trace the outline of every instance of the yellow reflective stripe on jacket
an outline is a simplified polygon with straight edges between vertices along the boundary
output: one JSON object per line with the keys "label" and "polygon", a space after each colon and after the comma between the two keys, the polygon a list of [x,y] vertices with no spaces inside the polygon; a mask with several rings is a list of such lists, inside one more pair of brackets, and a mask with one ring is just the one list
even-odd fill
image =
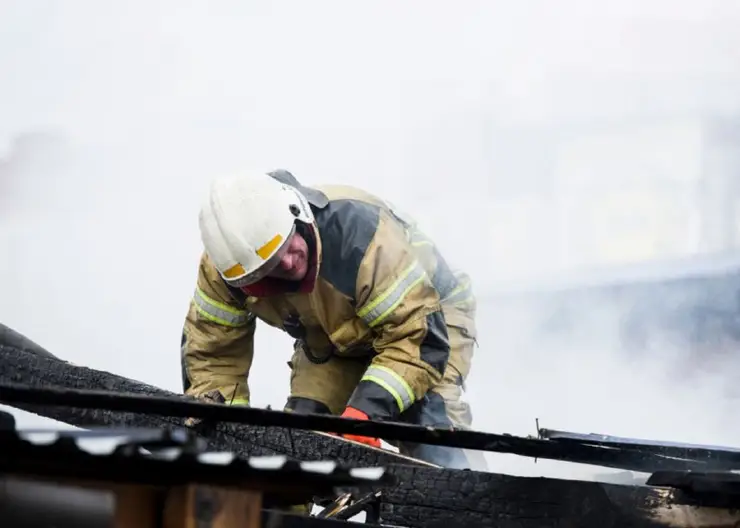
{"label": "yellow reflective stripe on jacket", "polygon": [[383,322],[402,301],[411,289],[424,279],[425,271],[417,261],[403,271],[399,278],[388,288],[379,294],[358,312],[358,316],[362,318],[371,328]]}
{"label": "yellow reflective stripe on jacket", "polygon": [[417,247],[428,245],[433,245],[433,241],[422,232],[415,228],[410,231],[410,242],[412,246]]}
{"label": "yellow reflective stripe on jacket", "polygon": [[376,383],[393,396],[401,412],[405,411],[414,403],[415,399],[414,394],[408,383],[399,375],[391,369],[386,367],[373,365],[368,368],[360,381],[370,381]]}
{"label": "yellow reflective stripe on jacket", "polygon": [[249,405],[249,400],[245,398],[234,398],[230,403],[230,405]]}
{"label": "yellow reflective stripe on jacket", "polygon": [[253,316],[244,310],[239,310],[211,298],[203,292],[204,291],[197,286],[193,299],[196,309],[200,315],[209,320],[225,326],[236,327],[240,327],[246,325]]}
{"label": "yellow reflective stripe on jacket", "polygon": [[454,304],[466,301],[472,299],[472,291],[469,283],[465,283],[458,286],[452,290],[448,296],[440,302],[445,305],[450,304]]}

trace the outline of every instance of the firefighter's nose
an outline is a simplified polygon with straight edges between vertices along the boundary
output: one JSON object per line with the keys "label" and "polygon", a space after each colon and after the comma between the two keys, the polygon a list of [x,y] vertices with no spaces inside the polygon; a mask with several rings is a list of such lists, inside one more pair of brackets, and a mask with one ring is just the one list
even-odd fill
{"label": "firefighter's nose", "polygon": [[283,269],[284,270],[288,270],[292,269],[293,259],[290,253],[285,253],[280,260],[279,267]]}

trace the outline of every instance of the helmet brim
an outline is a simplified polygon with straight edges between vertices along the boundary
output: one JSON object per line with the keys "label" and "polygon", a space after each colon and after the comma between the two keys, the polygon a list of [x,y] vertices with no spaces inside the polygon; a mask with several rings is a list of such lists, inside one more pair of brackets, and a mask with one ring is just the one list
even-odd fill
{"label": "helmet brim", "polygon": [[290,241],[296,232],[296,225],[294,224],[289,234],[282,243],[268,259],[259,267],[251,271],[236,277],[226,277],[222,272],[221,274],[224,281],[231,286],[239,288],[251,285],[263,279],[271,273],[279,264],[288,249]]}

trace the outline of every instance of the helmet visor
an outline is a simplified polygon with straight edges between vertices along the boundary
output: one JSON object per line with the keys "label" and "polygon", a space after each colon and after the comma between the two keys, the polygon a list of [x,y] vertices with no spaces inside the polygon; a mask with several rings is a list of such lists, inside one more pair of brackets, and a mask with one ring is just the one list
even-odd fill
{"label": "helmet visor", "polygon": [[253,284],[265,278],[269,273],[275,269],[280,262],[287,251],[289,246],[289,242],[295,233],[296,229],[296,225],[294,224],[289,234],[272,256],[271,256],[259,267],[252,271],[237,277],[227,277],[222,273],[223,280],[232,286],[239,288]]}

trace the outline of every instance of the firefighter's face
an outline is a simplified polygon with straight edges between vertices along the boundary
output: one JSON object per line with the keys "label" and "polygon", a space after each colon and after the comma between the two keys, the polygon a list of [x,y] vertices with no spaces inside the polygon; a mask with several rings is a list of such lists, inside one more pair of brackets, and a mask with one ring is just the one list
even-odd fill
{"label": "firefighter's face", "polygon": [[281,257],[279,263],[269,274],[269,276],[280,279],[297,281],[301,281],[307,274],[309,262],[309,252],[307,242],[298,232],[294,232],[287,244],[287,249]]}

